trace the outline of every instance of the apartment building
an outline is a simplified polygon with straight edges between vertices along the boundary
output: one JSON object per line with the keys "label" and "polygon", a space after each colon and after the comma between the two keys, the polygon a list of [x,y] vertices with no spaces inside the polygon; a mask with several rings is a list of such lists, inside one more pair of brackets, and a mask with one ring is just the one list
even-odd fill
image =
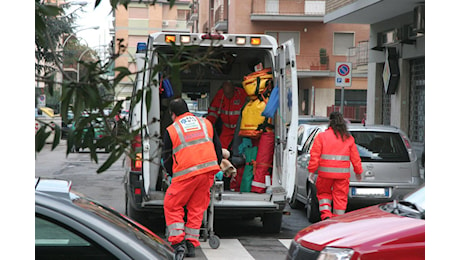
{"label": "apartment building", "polygon": [[[115,29],[115,50],[118,49],[117,39],[123,39],[122,44],[128,49],[116,60],[115,67],[122,66],[128,67],[132,72],[136,71],[135,57],[136,47],[138,42],[146,42],[148,35],[155,32],[163,31],[186,32],[190,32],[192,27],[187,24],[187,19],[190,13],[190,0],[176,0],[175,4],[172,8],[167,0],[157,0],[155,6],[147,1],[140,3],[133,2],[129,4],[127,9],[120,5],[115,12],[114,31]],[[130,77],[124,79],[119,85],[116,90],[118,99],[123,99],[132,95],[132,86],[134,77]],[[125,108],[129,108],[129,104],[125,104]]]}
{"label": "apartment building", "polygon": [[367,122],[373,124],[393,125],[401,128],[407,133],[413,144],[424,145],[425,139],[425,22],[424,1],[416,0],[395,1],[389,0],[368,1],[360,0],[327,0],[324,21],[329,24],[370,24],[367,100]]}
{"label": "apartment building", "polygon": [[[335,62],[352,62],[353,66],[352,77],[352,86],[345,88],[344,103],[346,116],[352,119],[361,120],[365,113],[367,92],[367,55],[369,32],[369,25],[363,24],[325,24],[324,19],[326,4],[326,0],[231,0],[211,0],[205,1],[191,0],[189,1],[175,1],[176,5],[170,10],[168,1],[159,1],[153,6],[146,4],[130,4],[127,11],[122,8],[117,9],[115,22],[116,38],[125,38],[128,45],[128,52],[117,64],[127,64],[134,69],[131,57],[134,53],[137,41],[145,41],[147,34],[157,31],[176,31],[224,33],[259,34],[268,34],[273,36],[281,43],[292,38],[296,44],[300,106],[299,110],[301,114],[305,114],[326,116],[334,109],[338,109],[341,102],[341,88],[335,87]],[[127,88],[120,91],[122,97],[131,92]],[[126,80],[126,87],[130,82]]]}
{"label": "apartment building", "polygon": [[[214,0],[212,1],[193,1],[199,11],[198,28],[200,32],[249,33],[257,33],[273,35],[281,43],[291,38],[294,39],[296,47],[298,76],[300,113],[303,114],[327,116],[334,108],[338,109],[341,102],[341,89],[335,87],[335,62],[353,62],[352,81],[352,86],[345,89],[345,96],[346,116],[353,119],[360,119],[364,115],[366,105],[367,71],[366,65],[367,42],[369,35],[369,26],[364,24],[324,24],[323,20],[325,13],[326,0],[250,0]],[[357,59],[358,55],[363,58]]]}

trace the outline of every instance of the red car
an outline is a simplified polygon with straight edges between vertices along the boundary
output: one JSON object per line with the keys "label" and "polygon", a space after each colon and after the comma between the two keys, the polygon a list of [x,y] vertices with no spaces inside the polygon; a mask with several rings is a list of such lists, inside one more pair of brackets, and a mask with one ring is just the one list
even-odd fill
{"label": "red car", "polygon": [[330,260],[381,259],[425,259],[425,186],[423,186],[407,196],[404,200],[384,203],[353,211],[346,214],[313,224],[300,231],[292,241],[286,259],[326,259]]}

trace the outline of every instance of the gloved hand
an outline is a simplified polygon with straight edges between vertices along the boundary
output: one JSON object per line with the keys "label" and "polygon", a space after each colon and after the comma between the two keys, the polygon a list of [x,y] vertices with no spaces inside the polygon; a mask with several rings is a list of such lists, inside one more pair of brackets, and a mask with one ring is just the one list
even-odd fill
{"label": "gloved hand", "polygon": [[220,171],[215,175],[215,179],[219,180],[220,182],[223,178],[223,173],[224,172]]}
{"label": "gloved hand", "polygon": [[309,181],[314,184],[316,183],[316,178],[315,174],[310,172],[308,178]]}

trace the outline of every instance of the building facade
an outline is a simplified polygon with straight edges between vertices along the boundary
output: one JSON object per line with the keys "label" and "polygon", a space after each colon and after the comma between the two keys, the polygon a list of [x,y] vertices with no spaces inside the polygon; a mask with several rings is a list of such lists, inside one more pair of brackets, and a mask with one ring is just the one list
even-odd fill
{"label": "building facade", "polygon": [[387,0],[375,0],[371,1],[357,0],[326,0],[325,23],[348,24],[354,24],[358,23],[370,25],[367,98],[367,122],[371,124],[378,124],[393,125],[399,127],[406,132],[415,146],[424,146],[425,138],[425,32],[424,1],[412,0],[399,1]]}
{"label": "building facade", "polygon": [[[115,21],[114,27],[115,33],[114,46],[115,50],[119,50],[119,40],[122,39],[121,44],[126,47],[126,51],[116,60],[115,67],[122,66],[128,67],[132,73],[137,70],[135,60],[136,47],[138,42],[146,42],[149,34],[160,31],[191,32],[191,27],[186,23],[190,13],[190,0],[184,1],[176,0],[174,6],[170,8],[169,2],[165,0],[157,0],[155,6],[147,1],[143,1],[143,3],[130,3],[127,9],[122,6],[118,7],[115,12]],[[131,96],[134,76],[122,79],[116,90],[118,99],[124,99]],[[125,104],[124,107],[128,108],[130,104]]]}
{"label": "building facade", "polygon": [[[213,0],[207,1],[191,0],[189,1],[176,1],[174,7],[170,9],[168,1],[157,1],[155,5],[133,3],[128,5],[128,11],[121,7],[116,11],[115,32],[115,38],[124,38],[129,50],[122,58],[117,61],[117,65],[127,64],[134,71],[134,64],[133,59],[136,45],[138,41],[145,41],[147,34],[158,31],[176,31],[206,33],[265,34],[272,35],[281,43],[292,38],[296,45],[300,106],[299,110],[301,114],[326,116],[334,109],[338,109],[341,102],[341,89],[335,86],[335,62],[352,62],[353,66],[352,77],[352,86],[345,89],[345,106],[346,118],[361,120],[364,115],[366,107],[367,85],[367,50],[369,35],[369,24],[325,24],[324,20],[326,4],[325,0],[307,1],[277,0]],[[132,83],[133,78],[124,80],[119,92],[119,98],[131,95],[131,90],[128,86]]]}
{"label": "building facade", "polygon": [[334,109],[338,109],[341,102],[341,89],[336,87],[335,80],[335,74],[336,62],[352,62],[353,66],[352,77],[352,86],[345,89],[345,111],[348,118],[360,120],[365,113],[366,105],[367,73],[367,43],[369,35],[369,26],[365,24],[325,24],[324,20],[326,1],[259,0],[230,0],[195,1],[191,3],[199,13],[197,21],[193,21],[200,32],[245,33],[268,34],[273,36],[281,43],[292,38],[296,45],[299,92],[299,110],[301,114],[327,116]]}

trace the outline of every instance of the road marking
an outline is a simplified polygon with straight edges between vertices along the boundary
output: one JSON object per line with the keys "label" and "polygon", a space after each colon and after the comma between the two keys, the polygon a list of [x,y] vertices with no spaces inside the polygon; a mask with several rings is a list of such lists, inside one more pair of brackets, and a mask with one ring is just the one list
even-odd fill
{"label": "road marking", "polygon": [[285,247],[289,249],[289,247],[291,243],[292,239],[279,239],[277,240],[285,246]]}
{"label": "road marking", "polygon": [[243,246],[238,239],[220,239],[220,246],[216,249],[212,249],[209,245],[209,243],[205,242],[201,243],[200,247],[207,259],[220,260],[231,260],[235,259],[246,260],[255,260]]}

